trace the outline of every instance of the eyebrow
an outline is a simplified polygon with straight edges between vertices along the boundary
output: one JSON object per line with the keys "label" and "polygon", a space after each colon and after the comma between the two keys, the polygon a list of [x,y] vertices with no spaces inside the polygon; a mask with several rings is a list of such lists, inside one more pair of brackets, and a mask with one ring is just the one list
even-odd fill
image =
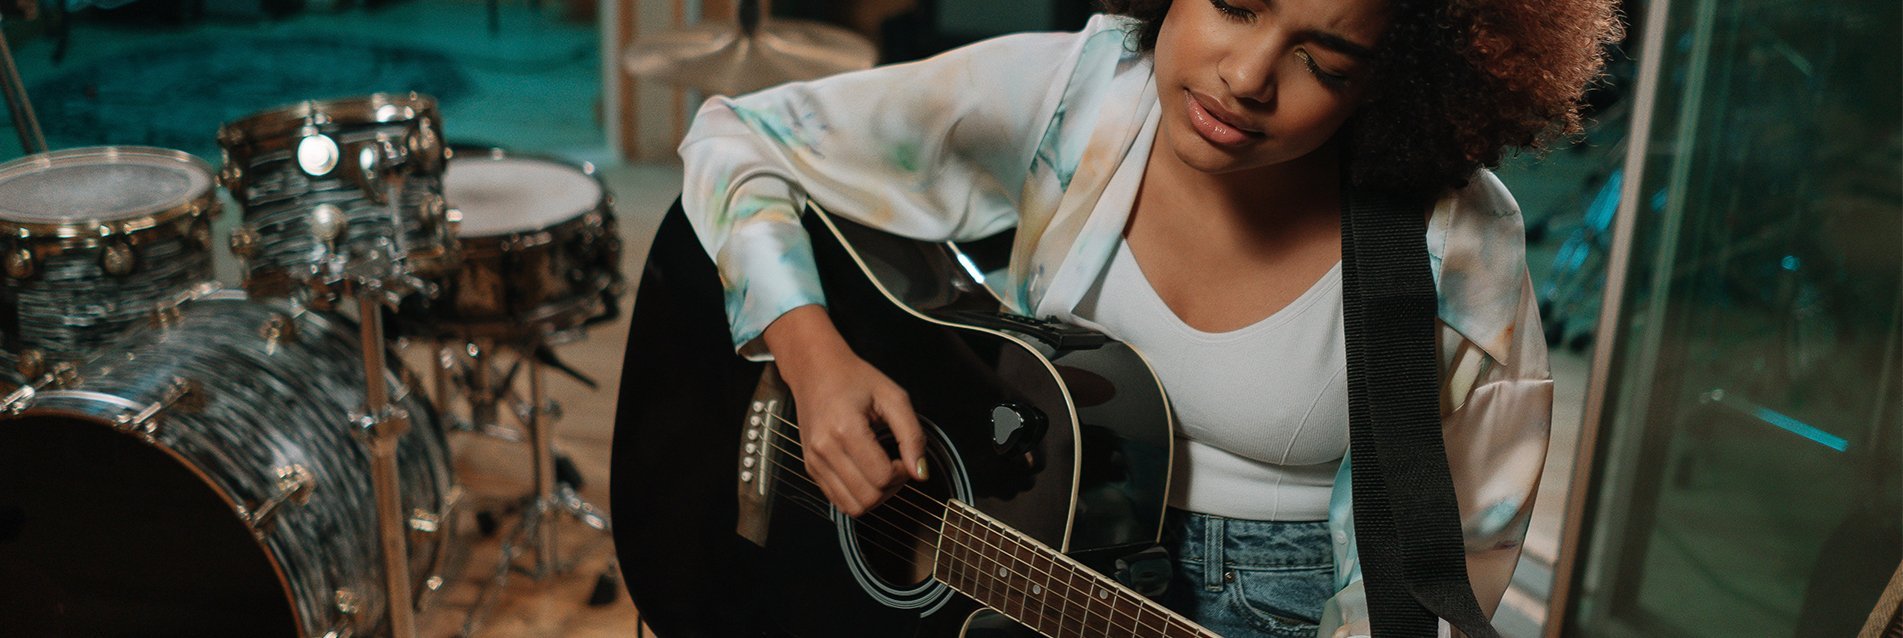
{"label": "eyebrow", "polygon": [[1302,31],[1298,34],[1304,39],[1312,41],[1347,55],[1366,60],[1374,59],[1375,53],[1372,48],[1356,43],[1338,34],[1312,29]]}

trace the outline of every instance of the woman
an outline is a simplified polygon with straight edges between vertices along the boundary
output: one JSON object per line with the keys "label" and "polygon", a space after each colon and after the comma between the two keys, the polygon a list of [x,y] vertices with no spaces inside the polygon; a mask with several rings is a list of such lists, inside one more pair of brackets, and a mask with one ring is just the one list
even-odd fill
{"label": "woman", "polygon": [[[1146,352],[1170,396],[1181,426],[1166,539],[1178,566],[1164,602],[1222,635],[1352,635],[1369,633],[1352,533],[1340,273],[1342,165],[1354,186],[1433,195],[1426,241],[1437,280],[1444,431],[1475,593],[1489,615],[1508,584],[1527,523],[1546,446],[1552,391],[1514,202],[1487,167],[1506,150],[1578,132],[1577,100],[1619,28],[1608,0],[1475,1],[1351,0],[1132,0],[1106,3],[1118,15],[1097,17],[1079,34],[1012,34],[929,59],[707,102],[681,147],[686,169],[684,208],[724,278],[734,345],[749,358],[773,357],[796,398],[807,466],[834,506],[855,517],[926,472],[918,426],[902,389],[852,353],[829,320],[798,214],[808,197],[862,223],[919,239],[975,239],[1017,226],[1010,269],[993,285],[1015,312],[1097,328]],[[889,427],[901,445],[894,460],[874,442],[874,427]]]}

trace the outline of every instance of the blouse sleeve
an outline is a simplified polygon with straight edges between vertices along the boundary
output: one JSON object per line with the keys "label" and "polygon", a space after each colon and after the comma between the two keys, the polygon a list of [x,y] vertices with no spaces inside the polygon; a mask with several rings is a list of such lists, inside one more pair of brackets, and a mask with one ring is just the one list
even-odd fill
{"label": "blouse sleeve", "polygon": [[737,98],[715,97],[703,104],[679,150],[684,162],[683,207],[705,250],[714,258],[722,279],[733,342],[741,354],[757,360],[771,358],[757,338],[772,321],[797,306],[824,303],[807,236],[798,219],[808,197],[827,205],[829,212],[900,235],[931,241],[979,238],[1015,225],[1022,187],[1042,136],[1055,119],[1058,99],[1088,35],[1117,26],[1112,19],[1099,16],[1081,33],[1017,34],[984,41],[925,60],[784,85]]}
{"label": "blouse sleeve", "polygon": [[[1527,532],[1547,449],[1552,411],[1553,389],[1533,286],[1523,273],[1520,301],[1512,329],[1514,340],[1505,355],[1497,360],[1453,330],[1442,330],[1443,423],[1444,439],[1461,518],[1468,575],[1481,609],[1492,618],[1510,583]],[[1351,489],[1336,488],[1331,506],[1331,519],[1347,522],[1336,539],[1338,593],[1325,604],[1320,637],[1371,636],[1358,556],[1353,539]],[[1350,467],[1345,460],[1337,476],[1338,485],[1350,485]],[[1451,633],[1443,620],[1441,636]]]}

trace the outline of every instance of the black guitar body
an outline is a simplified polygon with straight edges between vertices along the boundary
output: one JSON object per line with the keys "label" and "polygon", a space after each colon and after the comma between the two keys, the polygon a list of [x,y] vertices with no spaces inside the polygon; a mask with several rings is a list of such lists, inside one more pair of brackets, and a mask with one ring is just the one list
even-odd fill
{"label": "black guitar body", "polygon": [[[928,504],[954,497],[1103,573],[1111,573],[1116,559],[1156,544],[1167,492],[1172,438],[1167,403],[1152,373],[1133,350],[1100,334],[998,314],[1002,305],[963,267],[951,245],[895,237],[815,210],[804,215],[833,320],[857,353],[906,389],[929,434],[932,479],[857,520],[832,511],[804,476],[795,438],[797,415],[768,365],[744,361],[731,351],[719,278],[677,204],[660,227],[637,293],[619,403],[611,479],[616,545],[629,590],[645,621],[662,636],[943,636],[1016,634],[1023,630],[931,577],[931,534],[937,523]],[[735,533],[744,524],[753,526],[764,547]],[[765,495],[749,506],[747,494]]]}

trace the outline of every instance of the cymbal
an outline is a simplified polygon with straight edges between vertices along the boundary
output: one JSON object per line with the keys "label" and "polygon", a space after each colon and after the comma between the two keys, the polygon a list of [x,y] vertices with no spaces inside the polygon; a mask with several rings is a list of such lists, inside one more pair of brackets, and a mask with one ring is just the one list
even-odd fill
{"label": "cymbal", "polygon": [[667,82],[711,94],[736,95],[788,82],[811,79],[872,67],[878,53],[870,41],[848,30],[816,22],[786,19],[756,21],[750,29],[734,23],[699,25],[636,39],[622,56],[623,68],[636,77]]}

